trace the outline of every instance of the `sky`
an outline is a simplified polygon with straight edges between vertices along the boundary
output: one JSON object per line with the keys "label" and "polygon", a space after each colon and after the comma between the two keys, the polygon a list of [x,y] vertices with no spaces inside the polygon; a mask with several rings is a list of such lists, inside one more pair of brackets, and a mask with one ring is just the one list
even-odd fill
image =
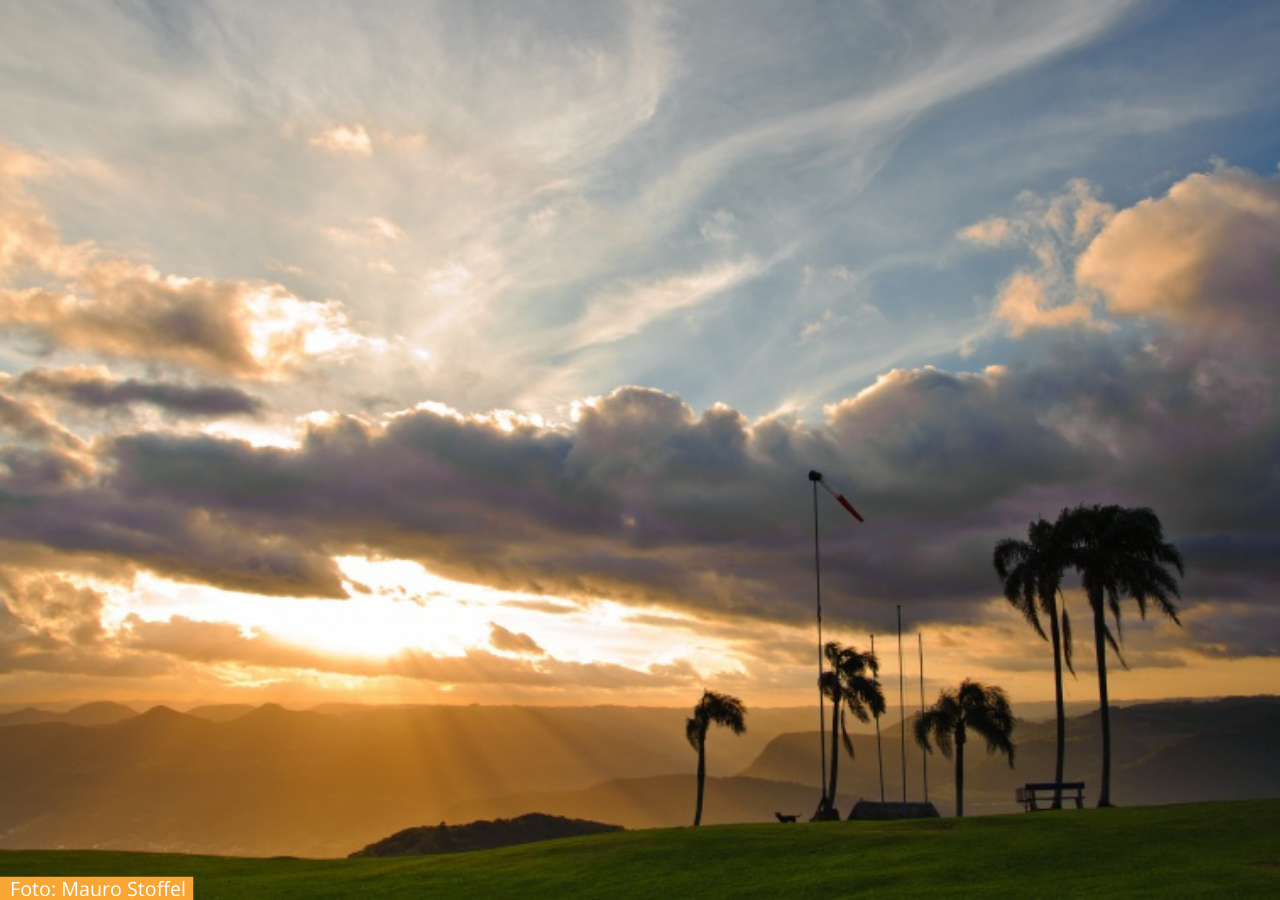
{"label": "sky", "polygon": [[[1270,2],[883,2],[51,3],[8,4],[0,37],[0,701],[547,703],[692,704],[705,686],[762,707],[809,703],[815,688],[814,469],[856,505],[865,523],[817,495],[823,637],[879,651],[892,704],[900,670],[894,635],[900,610],[908,675],[923,645],[928,694],[968,676],[1006,687],[1016,703],[1052,697],[1051,653],[1003,598],[990,561],[994,543],[1078,503],[1152,507],[1186,560],[1177,623],[1127,607],[1109,686],[1114,699],[1267,693],[1280,684],[1280,184],[1280,6]],[[1068,701],[1097,699],[1092,655],[1082,639]],[[1087,634],[1089,609],[1070,575],[1065,606]]]}

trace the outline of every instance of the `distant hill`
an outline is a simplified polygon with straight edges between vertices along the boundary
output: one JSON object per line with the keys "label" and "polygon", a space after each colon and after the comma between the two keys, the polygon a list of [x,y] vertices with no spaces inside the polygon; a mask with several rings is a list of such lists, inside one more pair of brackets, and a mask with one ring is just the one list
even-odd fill
{"label": "distant hill", "polygon": [[[677,709],[473,707],[346,708],[339,714],[291,711],[268,704],[220,722],[160,706],[112,725],[79,728],[60,721],[0,728],[0,772],[23,772],[22,778],[0,778],[0,848],[65,847],[156,850],[247,855],[343,856],[377,838],[425,821],[440,821],[444,810],[468,799],[541,790],[573,792],[610,779],[692,771],[695,757],[685,741],[683,724],[687,711]],[[799,718],[793,713],[767,711],[752,723],[756,730],[748,744],[753,754],[773,736],[760,728],[772,716],[785,723]],[[713,772],[744,766],[749,760],[727,740],[713,761]],[[527,808],[500,815],[558,811]],[[604,813],[577,818],[608,819]]]}
{"label": "distant hill", "polygon": [[93,702],[78,706],[64,712],[59,712],[29,707],[0,715],[0,727],[55,722],[77,725],[93,725],[112,724],[137,715],[137,711],[127,706],[111,702]]}
{"label": "distant hill", "polygon": [[[1112,800],[1121,805],[1280,797],[1280,768],[1274,764],[1275,748],[1280,745],[1280,697],[1265,696],[1204,701],[1178,701],[1142,704],[1112,709],[1113,753]],[[1015,788],[1029,781],[1053,781],[1056,731],[1053,722],[1019,723],[1015,732],[1016,768],[1010,769],[1003,757],[987,757],[980,744],[966,756],[966,811],[970,814],[1015,812],[1021,808],[1014,800]],[[779,735],[741,775],[816,784],[821,767],[816,732]],[[1096,799],[1101,768],[1100,727],[1098,710],[1068,719],[1065,779],[1085,781],[1087,803]],[[856,796],[879,800],[879,771],[875,738],[859,735],[854,738],[856,760],[841,762],[841,787]],[[927,757],[929,795],[944,815],[951,813],[954,794],[954,765],[936,752]],[[896,727],[882,735],[886,799],[902,797],[901,731]],[[910,799],[923,798],[926,773],[920,749],[907,737],[907,792]]]}
{"label": "distant hill", "polygon": [[241,717],[253,711],[256,707],[250,704],[215,704],[195,707],[187,710],[186,714],[194,717],[216,722],[227,722]]}
{"label": "distant hill", "polygon": [[437,826],[423,826],[403,830],[351,854],[351,858],[414,856],[475,851],[549,840],[622,831],[623,827],[598,822],[534,813],[511,819],[486,820],[451,826],[442,822]]}

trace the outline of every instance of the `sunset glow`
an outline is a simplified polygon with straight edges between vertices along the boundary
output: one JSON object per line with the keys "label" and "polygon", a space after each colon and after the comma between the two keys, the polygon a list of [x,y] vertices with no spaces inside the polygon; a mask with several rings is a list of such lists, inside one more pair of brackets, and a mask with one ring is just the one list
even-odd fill
{"label": "sunset glow", "polygon": [[[969,676],[1005,686],[1018,703],[1052,696],[1050,652],[1002,597],[990,558],[994,543],[1082,502],[1152,507],[1187,560],[1180,624],[1124,607],[1114,699],[1265,693],[1279,684],[1280,363],[1279,11],[1274,4],[1040,0],[989,4],[416,4],[114,5],[12,4],[0,42],[0,659],[0,706],[52,701],[529,703],[685,706],[710,686],[763,708],[812,702],[817,635],[812,470],[821,470],[864,523],[818,492],[824,636],[878,649],[895,686],[899,608],[912,679],[923,635],[927,692]],[[1091,643],[1080,639],[1071,701],[1096,700]],[[1070,574],[1065,603],[1084,635],[1089,607]]]}

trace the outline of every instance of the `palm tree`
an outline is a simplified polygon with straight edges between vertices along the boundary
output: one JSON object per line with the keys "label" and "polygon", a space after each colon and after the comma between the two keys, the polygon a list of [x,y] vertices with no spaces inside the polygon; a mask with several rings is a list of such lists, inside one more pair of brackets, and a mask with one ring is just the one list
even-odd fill
{"label": "palm tree", "polygon": [[831,766],[823,813],[833,810],[836,802],[838,777],[837,733],[849,757],[854,759],[854,748],[848,732],[845,714],[846,709],[862,722],[868,722],[871,715],[879,716],[885,713],[886,705],[878,678],[878,661],[873,653],[859,653],[852,647],[845,647],[833,641],[824,645],[824,656],[831,666],[830,671],[824,671],[820,678],[821,693],[832,700]]}
{"label": "palm tree", "polygon": [[[1065,650],[1066,665],[1071,669],[1071,639],[1070,622],[1064,607],[1061,611],[1061,628],[1057,601],[1068,557],[1062,531],[1042,518],[1028,525],[1027,540],[1003,539],[996,544],[993,554],[993,565],[1002,584],[1005,597],[1022,614],[1042,639],[1046,637],[1039,618],[1041,611],[1048,618],[1053,659],[1057,733],[1056,738],[1055,782],[1061,784],[1064,779],[1065,739],[1065,716],[1062,668]],[[1061,809],[1061,788],[1055,792],[1052,808]]]}
{"label": "palm tree", "polygon": [[746,728],[745,724],[746,708],[739,698],[703,689],[704,693],[693,711],[693,715],[686,721],[686,737],[691,746],[698,752],[697,781],[697,801],[693,826],[699,826],[702,814],[706,768],[705,746],[708,729],[712,723],[730,728],[734,734],[742,734]]}
{"label": "palm tree", "polygon": [[926,751],[931,752],[930,735],[934,739],[945,757],[952,758],[954,745],[956,800],[956,816],[963,817],[963,763],[967,732],[971,729],[985,740],[989,754],[1003,752],[1013,768],[1015,749],[1011,739],[1015,724],[1009,700],[1003,689],[965,679],[957,690],[943,690],[932,707],[917,715],[914,725],[915,740]]}
{"label": "palm tree", "polygon": [[1129,509],[1118,506],[1081,506],[1061,512],[1057,526],[1068,546],[1070,565],[1078,571],[1093,614],[1095,646],[1099,683],[1103,765],[1098,807],[1110,806],[1110,778],[1111,772],[1110,723],[1105,653],[1108,643],[1118,654],[1119,646],[1107,625],[1106,614],[1110,612],[1116,624],[1116,635],[1120,633],[1120,603],[1128,597],[1136,601],[1141,616],[1145,618],[1148,601],[1152,602],[1175,623],[1180,624],[1173,599],[1179,596],[1178,583],[1171,569],[1182,575],[1184,571],[1183,560],[1178,550],[1164,539],[1162,523],[1150,508]]}

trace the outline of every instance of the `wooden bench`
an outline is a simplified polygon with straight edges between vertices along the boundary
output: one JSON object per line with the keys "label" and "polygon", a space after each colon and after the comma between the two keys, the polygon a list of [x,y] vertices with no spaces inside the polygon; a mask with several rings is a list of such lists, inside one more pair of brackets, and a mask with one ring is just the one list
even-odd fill
{"label": "wooden bench", "polygon": [[1051,808],[1055,796],[1060,789],[1064,801],[1069,799],[1074,800],[1077,810],[1083,807],[1085,782],[1068,782],[1058,783],[1050,782],[1048,783],[1028,783],[1016,790],[1016,801],[1023,804],[1025,812]]}

